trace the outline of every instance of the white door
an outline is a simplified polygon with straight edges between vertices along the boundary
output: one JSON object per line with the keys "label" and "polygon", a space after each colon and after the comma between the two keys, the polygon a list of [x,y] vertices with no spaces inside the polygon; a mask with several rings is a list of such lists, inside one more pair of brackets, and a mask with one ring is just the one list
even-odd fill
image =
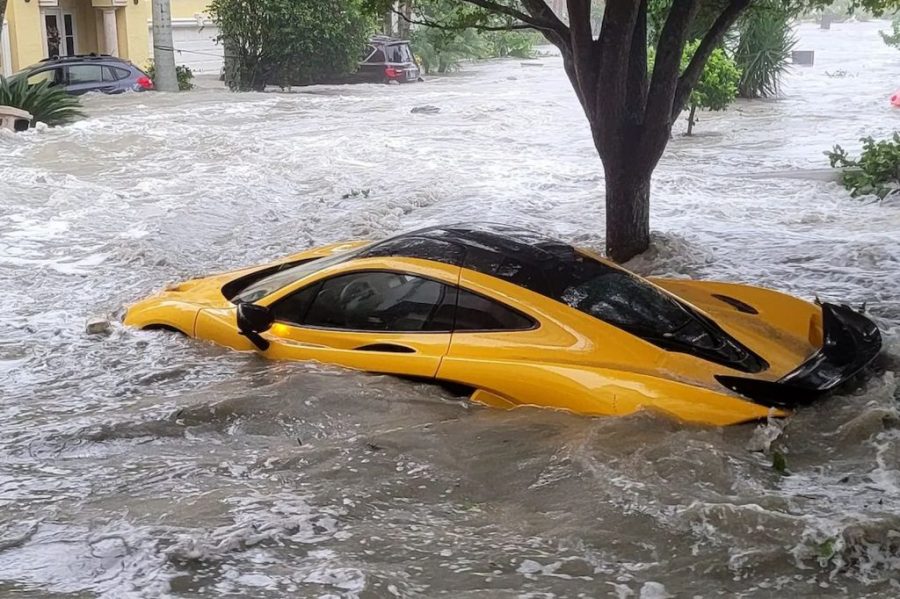
{"label": "white door", "polygon": [[47,57],[76,55],[77,51],[77,45],[74,15],[59,8],[43,8],[42,12],[42,31],[45,55]]}
{"label": "white door", "polygon": [[[223,46],[217,42],[219,31],[215,24],[204,18],[198,19],[172,19],[173,41],[176,64],[188,66],[195,73],[219,73],[223,64]],[[152,25],[151,27],[151,56],[152,54]]]}

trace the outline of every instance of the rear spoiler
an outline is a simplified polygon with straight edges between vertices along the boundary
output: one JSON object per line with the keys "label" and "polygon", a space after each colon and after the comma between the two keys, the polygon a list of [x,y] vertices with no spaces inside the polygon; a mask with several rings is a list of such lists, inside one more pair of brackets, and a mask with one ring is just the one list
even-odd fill
{"label": "rear spoiler", "polygon": [[777,381],[771,382],[736,376],[716,375],[716,379],[724,386],[758,404],[770,407],[790,409],[807,404],[832,391],[851,378],[872,362],[881,350],[882,340],[878,326],[867,317],[845,305],[823,303],[822,308],[823,346],[799,367]]}

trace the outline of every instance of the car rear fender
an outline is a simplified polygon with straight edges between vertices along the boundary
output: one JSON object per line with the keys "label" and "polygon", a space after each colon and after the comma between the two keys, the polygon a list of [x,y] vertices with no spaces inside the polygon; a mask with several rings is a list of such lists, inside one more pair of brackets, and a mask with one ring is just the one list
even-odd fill
{"label": "car rear fender", "polygon": [[722,386],[720,391],[691,382],[667,378],[664,373],[643,373],[620,369],[538,362],[456,359],[449,355],[442,360],[437,379],[465,385],[477,390],[471,399],[495,407],[541,406],[591,415],[625,415],[644,410],[663,412],[683,421],[717,425],[727,425],[785,415],[783,411],[769,409],[732,393]]}

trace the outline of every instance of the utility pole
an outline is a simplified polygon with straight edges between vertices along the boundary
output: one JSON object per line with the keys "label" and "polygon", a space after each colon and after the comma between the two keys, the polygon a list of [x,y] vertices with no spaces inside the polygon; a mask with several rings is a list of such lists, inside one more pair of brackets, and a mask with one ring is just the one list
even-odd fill
{"label": "utility pole", "polygon": [[179,91],[175,65],[171,19],[170,0],[152,0],[154,62],[155,72],[155,86],[158,90],[168,92],[175,92]]}

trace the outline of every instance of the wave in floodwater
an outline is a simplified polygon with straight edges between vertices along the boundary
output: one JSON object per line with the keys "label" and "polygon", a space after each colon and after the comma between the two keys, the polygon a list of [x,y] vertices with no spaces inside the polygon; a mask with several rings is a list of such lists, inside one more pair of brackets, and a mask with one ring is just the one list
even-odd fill
{"label": "wave in floodwater", "polygon": [[[264,261],[316,244],[389,233],[442,222],[484,220],[528,226],[586,246],[603,248],[602,172],[580,109],[555,56],[526,69],[516,60],[482,63],[419,85],[302,88],[290,93],[237,95],[210,88],[180,95],[148,94],[85,98],[89,117],[69,127],[0,136],[0,481],[0,596],[280,596],[619,597],[824,595],[882,596],[897,594],[900,553],[900,340],[900,202],[850,198],[838,185],[806,172],[828,166],[822,153],[837,142],[856,151],[862,135],[887,136],[897,129],[900,114],[887,103],[900,77],[900,54],[880,42],[878,22],[835,24],[829,32],[803,24],[798,48],[816,50],[816,66],[791,70],[779,99],[738,103],[726,112],[703,114],[693,139],[676,133],[653,181],[653,249],[633,263],[641,272],[753,282],[803,296],[866,304],[886,335],[886,351],[863,386],[800,411],[785,423],[717,429],[688,427],[646,413],[623,419],[591,419],[539,410],[501,412],[475,407],[436,387],[307,364],[276,364],[179,337],[114,327],[108,337],[85,336],[84,323],[180,279]],[[772,469],[772,450],[786,455],[787,477]],[[410,114],[424,104],[440,112]]]}

